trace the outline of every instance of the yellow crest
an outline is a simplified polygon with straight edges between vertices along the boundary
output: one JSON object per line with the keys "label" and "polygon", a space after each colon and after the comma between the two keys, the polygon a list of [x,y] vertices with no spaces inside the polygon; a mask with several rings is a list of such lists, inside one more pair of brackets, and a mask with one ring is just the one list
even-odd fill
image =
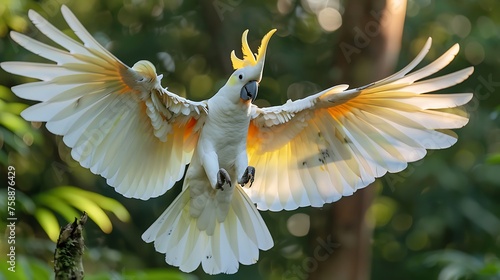
{"label": "yellow crest", "polygon": [[231,59],[234,70],[242,68],[246,66],[253,66],[265,58],[265,55],[268,43],[271,37],[276,31],[276,29],[273,29],[266,34],[263,38],[259,47],[257,54],[252,53],[247,40],[248,29],[243,32],[242,37],[242,47],[243,59],[238,58],[235,54],[234,49],[231,53]]}

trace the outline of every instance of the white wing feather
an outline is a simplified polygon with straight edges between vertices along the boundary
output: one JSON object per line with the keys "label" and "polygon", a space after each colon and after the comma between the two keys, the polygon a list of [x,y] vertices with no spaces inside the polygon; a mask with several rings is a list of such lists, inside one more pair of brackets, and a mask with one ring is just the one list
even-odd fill
{"label": "white wing feather", "polygon": [[183,176],[185,165],[190,161],[198,133],[206,114],[206,103],[189,101],[170,92],[160,86],[161,76],[157,77],[154,66],[146,61],[140,61],[130,69],[98,43],[81,24],[66,6],[62,6],[61,11],[67,23],[83,43],[75,41],[53,26],[35,11],[29,11],[29,17],[40,31],[66,50],[53,47],[16,32],[11,32],[12,39],[31,52],[57,63],[3,62],[0,67],[11,73],[42,80],[13,87],[13,92],[21,98],[42,102],[30,107],[21,113],[26,120],[47,122],[47,129],[56,135],[63,135],[63,141],[72,149],[71,154],[81,165],[106,178],[108,183],[125,196],[146,199],[161,195]]}
{"label": "white wing feather", "polygon": [[259,209],[277,211],[284,209],[289,210],[311,205],[319,207],[326,203],[333,202],[366,186],[387,172],[399,172],[407,167],[407,163],[418,160],[425,156],[427,149],[440,149],[449,147],[456,142],[456,135],[450,130],[464,126],[469,121],[463,109],[454,107],[464,105],[472,98],[472,94],[425,94],[463,82],[473,71],[472,67],[432,79],[422,80],[440,70],[450,63],[458,52],[459,46],[455,45],[433,62],[417,71],[410,73],[423,59],[431,46],[430,38],[422,50],[408,66],[387,78],[360,88],[348,90],[346,85],[337,86],[300,100],[288,102],[281,106],[265,108],[253,107],[253,119],[250,125],[248,140],[249,165],[255,166],[257,172],[253,186],[246,190]]}

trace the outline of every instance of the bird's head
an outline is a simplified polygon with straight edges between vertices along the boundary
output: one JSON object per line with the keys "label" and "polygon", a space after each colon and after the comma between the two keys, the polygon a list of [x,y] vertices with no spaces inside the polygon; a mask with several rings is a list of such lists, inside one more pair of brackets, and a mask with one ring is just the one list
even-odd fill
{"label": "bird's head", "polygon": [[257,95],[258,87],[258,83],[261,81],[264,64],[267,46],[271,37],[276,31],[276,29],[271,29],[263,38],[256,54],[252,52],[248,44],[247,38],[248,30],[244,30],[242,37],[242,47],[243,59],[238,58],[233,50],[231,53],[231,59],[233,67],[235,70],[228,81],[229,86],[240,87],[240,99],[245,102],[250,102],[254,101]]}

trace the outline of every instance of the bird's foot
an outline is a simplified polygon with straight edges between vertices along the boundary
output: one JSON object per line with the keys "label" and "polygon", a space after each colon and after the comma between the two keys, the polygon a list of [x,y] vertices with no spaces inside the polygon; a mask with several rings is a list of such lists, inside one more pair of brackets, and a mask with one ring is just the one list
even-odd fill
{"label": "bird's foot", "polygon": [[249,183],[251,184],[247,187],[249,188],[251,187],[254,181],[255,175],[255,168],[252,166],[248,166],[245,171],[245,172],[242,177],[239,181],[238,183],[243,186],[244,186]]}
{"label": "bird's foot", "polygon": [[216,189],[221,189],[222,191],[224,190],[223,186],[228,183],[230,188],[232,184],[230,177],[228,173],[224,168],[220,168],[217,174],[217,180]]}

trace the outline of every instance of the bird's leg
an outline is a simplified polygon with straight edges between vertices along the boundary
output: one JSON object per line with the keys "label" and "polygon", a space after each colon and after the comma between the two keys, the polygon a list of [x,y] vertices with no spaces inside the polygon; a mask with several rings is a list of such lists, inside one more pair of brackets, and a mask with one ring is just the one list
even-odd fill
{"label": "bird's leg", "polygon": [[224,190],[223,185],[227,184],[225,183],[229,184],[229,188],[232,185],[230,177],[228,173],[224,168],[220,168],[217,174],[217,180],[216,189],[221,189],[222,191]]}
{"label": "bird's leg", "polygon": [[251,184],[247,187],[249,188],[251,187],[254,181],[255,173],[255,168],[252,166],[248,166],[245,171],[245,172],[241,178],[238,182],[239,184],[243,186],[249,183]]}

